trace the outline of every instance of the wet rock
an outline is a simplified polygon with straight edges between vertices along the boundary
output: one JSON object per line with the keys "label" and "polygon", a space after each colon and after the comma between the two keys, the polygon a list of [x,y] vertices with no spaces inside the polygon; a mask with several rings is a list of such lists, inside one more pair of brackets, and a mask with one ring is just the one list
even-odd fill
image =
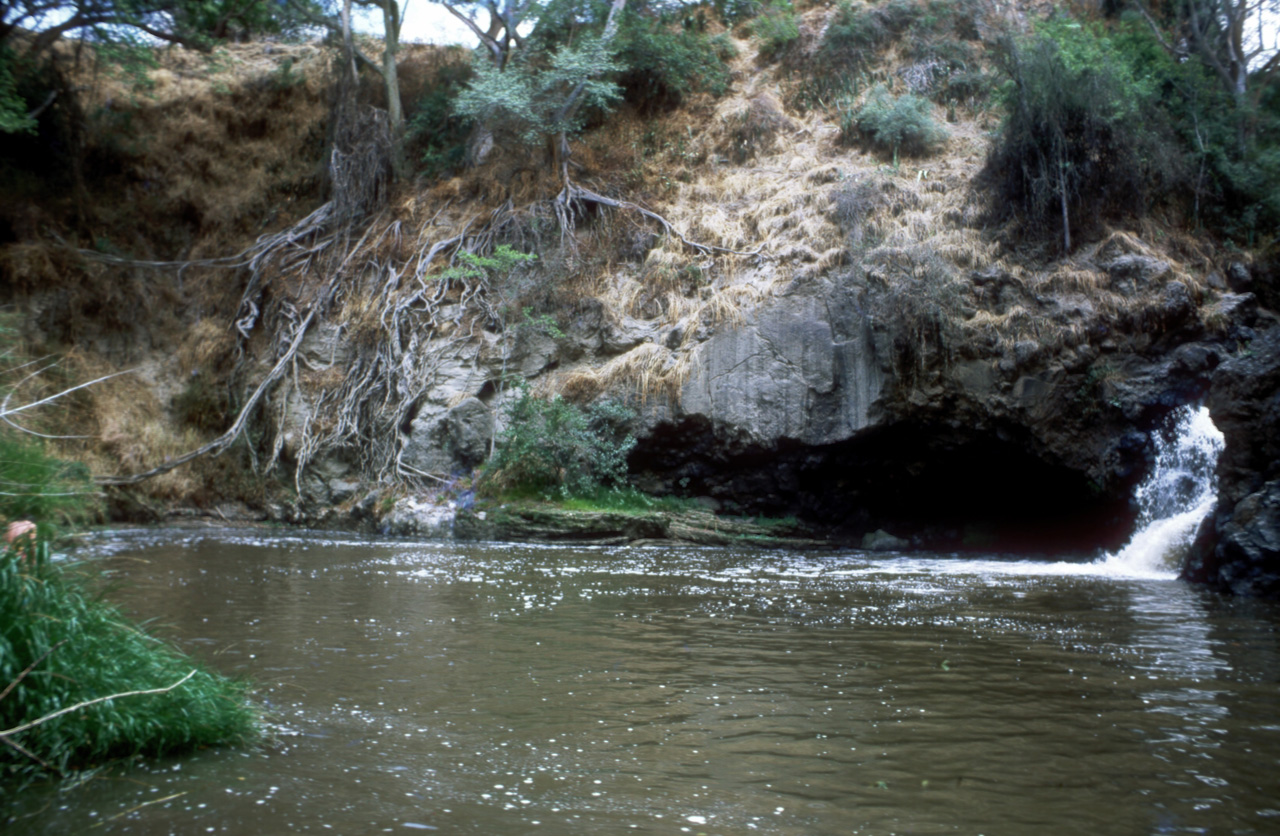
{"label": "wet rock", "polygon": [[1261,490],[1248,495],[1237,503],[1221,524],[1217,551],[1218,577],[1219,585],[1237,594],[1274,597],[1280,596],[1280,480],[1267,483]]}
{"label": "wet rock", "polygon": [[1213,376],[1208,401],[1212,418],[1225,437],[1225,446],[1217,468],[1219,483],[1218,505],[1210,525],[1205,525],[1181,574],[1184,578],[1237,594],[1280,597],[1280,327],[1274,327],[1253,340],[1244,350],[1220,365]]}
{"label": "wet rock", "polygon": [[380,527],[381,533],[392,536],[408,536],[438,538],[452,537],[456,510],[451,503],[439,503],[432,498],[404,497],[396,501],[391,509],[382,519]]}
{"label": "wet rock", "polygon": [[898,551],[909,548],[910,544],[907,540],[897,537],[882,529],[881,529],[865,534],[862,539],[862,548],[869,551]]}

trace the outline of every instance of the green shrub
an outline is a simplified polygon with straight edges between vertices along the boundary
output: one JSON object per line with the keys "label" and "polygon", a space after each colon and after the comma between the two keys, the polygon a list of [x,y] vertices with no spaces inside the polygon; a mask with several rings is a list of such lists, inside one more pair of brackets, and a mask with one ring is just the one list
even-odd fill
{"label": "green shrub", "polygon": [[[96,498],[87,467],[48,456],[37,437],[5,427],[0,433],[0,516],[3,520],[30,519],[38,522],[39,541],[32,546],[0,550],[0,774],[27,776],[92,766],[106,759],[142,754],[161,754],[207,745],[246,741],[256,736],[256,713],[246,700],[246,686],[213,674],[129,624],[117,610],[90,594],[90,579],[49,562],[49,538],[56,523],[77,521],[92,511]],[[0,360],[12,368],[4,383],[25,370],[6,323],[0,318]],[[164,693],[118,697],[51,718],[63,709],[125,692],[167,688],[190,674],[182,685]]]}
{"label": "green shrub", "polygon": [[455,102],[460,92],[471,78],[472,73],[470,63],[444,63],[434,69],[423,94],[415,101],[408,105],[406,114],[407,144],[411,154],[418,159],[420,172],[427,177],[436,178],[448,170],[458,168],[465,160],[467,140],[473,125],[473,120],[455,113]]}
{"label": "green shrub", "polygon": [[482,481],[481,489],[492,494],[533,494],[566,497],[592,494],[600,488],[622,485],[627,473],[627,456],[636,440],[625,431],[625,425],[634,416],[630,410],[612,401],[599,402],[584,409],[559,397],[539,398],[523,387],[519,395],[507,404],[505,416],[506,425],[497,442],[497,448]]}
{"label": "green shrub", "polygon": [[732,43],[724,38],[714,38],[699,29],[678,27],[658,17],[628,13],[620,27],[616,42],[616,57],[624,69],[619,78],[626,101],[644,109],[678,106],[692,91],[705,90],[716,96],[722,95],[728,90],[729,74],[724,62],[733,55]]}
{"label": "green shrub", "polygon": [[247,687],[211,672],[129,624],[117,610],[89,593],[87,580],[42,559],[32,561],[6,550],[0,556],[0,690],[17,682],[0,702],[0,733],[38,720],[66,708],[113,694],[169,687],[193,672],[191,678],[166,693],[128,696],[89,705],[5,737],[23,749],[0,745],[0,769],[12,775],[33,776],[46,771],[62,772],[94,766],[105,760],[138,755],[161,755],[203,746],[247,742],[256,736],[256,712],[246,699]]}
{"label": "green shrub", "polygon": [[1151,77],[1136,73],[1130,60],[1100,29],[1061,21],[1044,25],[1031,41],[1006,41],[996,56],[1006,80],[999,96],[1007,115],[987,163],[987,179],[995,186],[999,204],[1020,209],[1031,222],[1047,227],[1061,223],[1065,250],[1070,250],[1070,217],[1081,215],[1097,217],[1116,212],[1142,213],[1154,195],[1169,190],[1179,179],[1184,166],[1182,153],[1171,141]]}
{"label": "green shrub", "polygon": [[[912,94],[894,97],[884,85],[878,85],[869,92],[866,102],[857,110],[853,120],[858,134],[864,137],[879,149],[892,152],[896,165],[900,152],[912,155],[926,154],[947,138],[948,132],[932,118],[930,101]],[[846,142],[851,139],[847,121],[842,124],[842,135]]]}
{"label": "green shrub", "polygon": [[779,56],[795,41],[799,38],[799,29],[793,6],[789,0],[777,0],[764,8],[751,24],[752,35],[759,41],[758,53],[761,59],[770,60]]}
{"label": "green shrub", "polygon": [[28,107],[25,101],[18,93],[14,72],[15,61],[12,50],[6,45],[0,45],[0,132],[9,133],[35,133],[37,124],[35,120],[28,115]]}

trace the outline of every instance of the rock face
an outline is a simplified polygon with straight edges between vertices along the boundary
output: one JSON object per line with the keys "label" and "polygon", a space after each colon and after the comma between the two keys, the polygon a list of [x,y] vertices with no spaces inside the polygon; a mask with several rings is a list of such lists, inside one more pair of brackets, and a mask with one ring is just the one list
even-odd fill
{"label": "rock face", "polygon": [[395,536],[414,536],[440,538],[447,538],[452,536],[456,510],[452,504],[442,504],[412,497],[405,497],[398,500],[382,519],[380,527],[380,533]]}
{"label": "rock face", "polygon": [[1245,350],[1223,364],[1213,376],[1208,402],[1212,418],[1225,437],[1225,448],[1218,466],[1219,490],[1218,508],[1202,528],[1196,547],[1182,572],[1184,578],[1237,594],[1280,596],[1280,327],[1274,327],[1252,341]]}
{"label": "rock face", "polygon": [[682,408],[688,416],[705,419],[719,427],[732,428],[742,439],[770,444],[786,439],[817,446],[846,440],[870,425],[886,377],[875,352],[870,321],[849,311],[831,310],[824,301],[812,296],[787,297],[738,328],[719,331],[695,353],[691,375],[682,392]]}
{"label": "rock face", "polygon": [[[652,410],[629,462],[637,485],[650,492],[709,496],[728,513],[796,516],[830,526],[848,543],[881,529],[902,533],[921,545],[1074,551],[1121,546],[1133,529],[1132,492],[1153,461],[1152,432],[1174,409],[1203,398],[1214,370],[1233,351],[1257,313],[1253,297],[1223,291],[1209,295],[1157,258],[1119,253],[1094,265],[1099,280],[1134,298],[1121,314],[1102,316],[1087,299],[1067,293],[1045,293],[992,267],[955,283],[954,297],[920,302],[908,322],[894,291],[844,276],[798,282],[738,322],[715,330],[695,349],[679,400]],[[1037,318],[1039,339],[986,339],[963,321],[1022,310]]]}
{"label": "rock face", "polygon": [[489,407],[474,397],[470,397],[445,412],[419,416],[414,420],[402,454],[403,462],[418,471],[438,475],[448,475],[463,471],[468,472],[483,463],[489,454],[494,431],[494,417]]}

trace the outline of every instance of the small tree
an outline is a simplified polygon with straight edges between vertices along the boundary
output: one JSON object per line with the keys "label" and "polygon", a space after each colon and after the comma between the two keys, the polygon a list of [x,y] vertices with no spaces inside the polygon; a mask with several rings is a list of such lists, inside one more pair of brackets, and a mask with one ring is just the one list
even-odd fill
{"label": "small tree", "polygon": [[607,107],[621,98],[620,88],[604,77],[620,69],[614,58],[614,41],[627,0],[612,0],[600,35],[583,35],[574,42],[557,45],[554,51],[532,50],[511,56],[509,47],[487,67],[480,68],[468,89],[459,97],[456,107],[460,114],[474,118],[483,131],[507,133],[528,144],[540,137],[550,140],[553,166],[568,183],[569,136],[581,127],[580,114],[584,106]]}
{"label": "small tree", "polygon": [[1071,251],[1071,213],[1082,209],[1095,214],[1114,207],[1141,209],[1153,185],[1174,176],[1181,163],[1177,151],[1161,145],[1163,118],[1148,79],[1136,76],[1130,63],[1101,32],[1072,22],[1058,22],[1044,26],[1038,35],[1029,41],[1004,40],[996,57],[1007,80],[999,95],[1007,114],[985,170],[1007,203],[1023,209],[1033,221],[1060,217],[1064,251]]}
{"label": "small tree", "polygon": [[603,401],[584,409],[559,397],[538,398],[525,386],[506,408],[506,425],[497,442],[497,448],[484,479],[484,484],[492,491],[568,496],[588,494],[599,488],[620,486],[626,478],[628,454],[637,442],[624,428],[634,413],[615,402]]}
{"label": "small tree", "polygon": [[580,126],[580,109],[566,107],[570,93],[581,88],[578,98],[581,105],[605,108],[619,100],[621,92],[617,85],[600,77],[620,68],[599,38],[586,38],[576,46],[563,48],[551,56],[544,67],[529,61],[515,61],[504,70],[489,64],[479,64],[470,85],[459,95],[455,107],[460,114],[509,133],[525,144],[536,144],[548,135],[575,132]]}

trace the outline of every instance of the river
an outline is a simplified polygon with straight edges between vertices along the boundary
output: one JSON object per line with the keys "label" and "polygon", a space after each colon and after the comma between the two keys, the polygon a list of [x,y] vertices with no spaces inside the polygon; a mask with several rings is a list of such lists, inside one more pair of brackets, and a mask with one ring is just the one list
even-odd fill
{"label": "river", "polygon": [[389,541],[304,533],[153,530],[104,534],[92,557],[116,582],[109,597],[224,673],[252,678],[268,714],[272,740],[256,750],[210,750],[182,758],[110,768],[71,785],[38,785],[5,800],[6,834],[213,833],[737,834],[1280,833],[1280,606],[1211,595],[1149,570],[1128,575],[1113,565],[917,554],[818,553],[688,548],[566,548]]}

